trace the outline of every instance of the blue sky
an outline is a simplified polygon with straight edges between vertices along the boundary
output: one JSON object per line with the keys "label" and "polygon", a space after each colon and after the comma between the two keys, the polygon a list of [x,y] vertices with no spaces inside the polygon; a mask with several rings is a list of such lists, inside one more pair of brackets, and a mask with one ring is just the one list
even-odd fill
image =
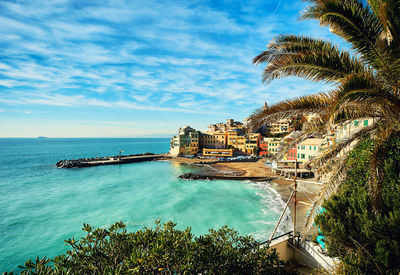
{"label": "blue sky", "polygon": [[242,120],[266,101],[271,103],[284,99],[326,90],[326,86],[296,78],[287,78],[274,81],[268,85],[261,84],[262,67],[251,64],[251,59],[262,51],[275,35],[283,33],[303,34],[326,39],[340,43],[325,27],[320,27],[316,21],[299,22],[298,17],[307,4],[301,0],[197,1],[118,1],[85,1],[49,0],[11,1],[1,0],[0,8],[0,137],[35,137],[41,135],[52,137],[100,137],[171,136],[180,127],[187,124],[199,129],[206,129],[207,125],[231,118]]}

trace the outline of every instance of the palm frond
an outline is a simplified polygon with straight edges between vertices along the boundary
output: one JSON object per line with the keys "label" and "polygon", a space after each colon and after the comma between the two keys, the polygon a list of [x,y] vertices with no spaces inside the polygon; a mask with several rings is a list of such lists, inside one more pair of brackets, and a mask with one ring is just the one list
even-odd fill
{"label": "palm frond", "polygon": [[343,104],[354,103],[367,102],[376,106],[380,105],[385,107],[385,109],[392,109],[396,112],[400,111],[400,98],[393,94],[393,90],[387,87],[379,81],[377,81],[375,76],[370,72],[367,72],[359,74],[352,74],[345,78],[345,80],[339,87],[336,96],[336,104],[331,111],[331,119],[335,120],[337,116],[344,109]]}
{"label": "palm frond", "polygon": [[266,106],[258,109],[246,119],[252,129],[258,128],[264,125],[270,121],[275,121],[281,119],[298,115],[313,114],[325,113],[325,109],[331,105],[332,101],[332,97],[331,93],[321,93],[317,94],[304,96],[289,100],[282,101],[270,106],[271,107]]}
{"label": "palm frond", "polygon": [[312,4],[304,13],[301,19],[318,19],[321,25],[326,25],[330,26],[330,30],[343,38],[351,44],[354,50],[361,54],[363,60],[373,67],[381,71],[387,80],[394,84],[399,84],[399,75],[397,71],[392,68],[392,52],[387,43],[382,46],[380,38],[385,31],[385,27],[381,23],[377,15],[369,7],[364,5],[361,0],[347,0],[343,1],[333,0],[326,0],[322,1],[316,0],[309,0]]}
{"label": "palm frond", "polygon": [[268,63],[263,74],[263,81],[268,83],[273,80],[285,76],[296,76],[315,81],[320,81],[328,83],[337,81],[344,77],[350,73],[358,73],[366,70],[365,64],[356,57],[351,55],[347,52],[341,51],[331,43],[327,41],[306,37],[291,35],[279,35],[273,42],[268,45],[268,49],[253,59],[253,63],[257,64],[264,63]]}

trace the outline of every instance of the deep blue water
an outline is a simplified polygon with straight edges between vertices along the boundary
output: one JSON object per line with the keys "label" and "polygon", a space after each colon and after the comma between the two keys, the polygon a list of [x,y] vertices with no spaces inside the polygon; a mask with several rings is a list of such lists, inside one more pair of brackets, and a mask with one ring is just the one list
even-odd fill
{"label": "deep blue water", "polygon": [[99,227],[104,227],[121,220],[127,224],[129,230],[136,230],[153,225],[155,220],[160,218],[162,222],[171,220],[178,223],[178,228],[191,227],[194,234],[205,234],[209,228],[219,228],[226,224],[236,229],[243,234],[252,234],[261,241],[268,238],[283,208],[283,203],[279,195],[265,183],[221,181],[188,181],[178,179],[178,175],[200,168],[163,161],[158,161],[75,169],[61,169],[54,167],[58,160],[88,157],[117,155],[120,149],[126,154],[132,154],[149,152],[164,153],[169,150],[169,138],[88,139],[0,139],[0,271],[13,270],[30,258],[47,256],[52,257],[65,251],[64,239],[82,236],[81,227],[84,222]]}

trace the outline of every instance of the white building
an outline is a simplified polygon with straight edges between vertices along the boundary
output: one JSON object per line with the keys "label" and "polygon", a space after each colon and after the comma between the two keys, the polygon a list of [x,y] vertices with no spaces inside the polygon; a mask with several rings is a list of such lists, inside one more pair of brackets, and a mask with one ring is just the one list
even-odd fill
{"label": "white building", "polygon": [[327,143],[325,139],[319,138],[309,138],[298,144],[297,145],[297,160],[306,162],[311,160],[322,153],[327,147]]}

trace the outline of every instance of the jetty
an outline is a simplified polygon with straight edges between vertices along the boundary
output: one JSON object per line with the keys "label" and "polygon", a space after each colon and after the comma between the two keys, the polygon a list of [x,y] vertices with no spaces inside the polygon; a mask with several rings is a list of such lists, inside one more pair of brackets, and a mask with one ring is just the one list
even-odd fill
{"label": "jetty", "polygon": [[238,175],[240,176],[224,175],[207,175],[191,173],[187,173],[179,176],[179,178],[183,179],[192,180],[234,180],[241,181],[245,180],[258,181],[268,181],[278,177],[258,177],[252,176],[254,177],[248,176],[244,176]]}
{"label": "jetty", "polygon": [[145,154],[123,155],[114,156],[110,157],[92,158],[86,158],[70,160],[61,160],[56,163],[56,167],[61,168],[79,168],[99,166],[108,165],[115,165],[131,163],[148,161],[152,161],[168,157],[164,154],[160,154],[146,153]]}

